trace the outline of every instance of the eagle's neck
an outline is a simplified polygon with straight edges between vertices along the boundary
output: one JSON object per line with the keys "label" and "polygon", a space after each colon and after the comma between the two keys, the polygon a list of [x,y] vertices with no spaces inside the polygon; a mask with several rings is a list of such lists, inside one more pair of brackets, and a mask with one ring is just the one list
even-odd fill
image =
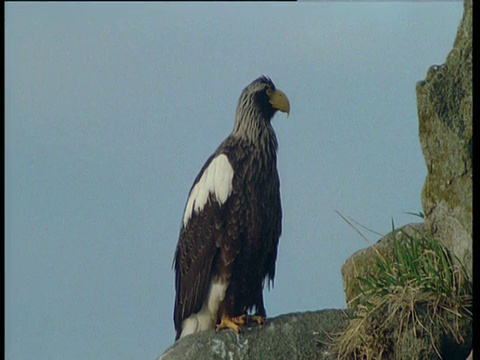
{"label": "eagle's neck", "polygon": [[241,111],[237,110],[236,118],[232,136],[257,149],[259,158],[258,160],[271,161],[275,162],[278,143],[277,142],[275,131],[272,126],[270,119],[265,119],[260,112],[256,112],[251,110],[245,113]]}

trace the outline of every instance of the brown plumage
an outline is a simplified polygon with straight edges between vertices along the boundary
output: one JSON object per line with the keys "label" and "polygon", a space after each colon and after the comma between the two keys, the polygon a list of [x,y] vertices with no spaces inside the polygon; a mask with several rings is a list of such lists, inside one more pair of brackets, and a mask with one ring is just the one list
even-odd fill
{"label": "brown plumage", "polygon": [[287,97],[266,77],[259,77],[244,89],[238,102],[234,129],[209,158],[198,174],[189,193],[174,259],[176,297],[175,301],[174,318],[177,339],[186,335],[217,326],[217,329],[231,328],[238,332],[248,313],[255,307],[255,321],[262,323],[266,315],[263,299],[263,288],[265,279],[273,283],[282,216],[279,179],[276,166],[277,142],[271,119],[277,110],[289,113],[290,108]]}

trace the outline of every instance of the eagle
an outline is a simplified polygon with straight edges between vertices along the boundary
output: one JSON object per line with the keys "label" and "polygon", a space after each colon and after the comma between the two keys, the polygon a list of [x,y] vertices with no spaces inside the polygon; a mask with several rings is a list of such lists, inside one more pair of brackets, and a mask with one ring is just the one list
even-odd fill
{"label": "eagle", "polygon": [[277,139],[271,121],[277,110],[290,114],[290,105],[287,96],[275,86],[270,78],[262,75],[244,88],[238,101],[233,130],[207,160],[196,177],[188,195],[173,262],[175,282],[174,322],[176,333],[176,340],[190,334],[209,329],[231,329],[239,333],[246,322],[264,323],[266,318],[263,296],[263,289],[266,278],[273,285],[278,244],[282,229],[282,214],[279,176],[277,170]]}

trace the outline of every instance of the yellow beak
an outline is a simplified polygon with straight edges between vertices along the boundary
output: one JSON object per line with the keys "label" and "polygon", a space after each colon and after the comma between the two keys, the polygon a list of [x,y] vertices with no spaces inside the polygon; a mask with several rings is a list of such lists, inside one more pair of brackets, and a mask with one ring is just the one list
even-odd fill
{"label": "yellow beak", "polygon": [[274,108],[283,112],[287,113],[287,117],[288,117],[290,110],[290,106],[288,98],[282,91],[277,89],[270,95],[270,99],[269,101],[273,108]]}

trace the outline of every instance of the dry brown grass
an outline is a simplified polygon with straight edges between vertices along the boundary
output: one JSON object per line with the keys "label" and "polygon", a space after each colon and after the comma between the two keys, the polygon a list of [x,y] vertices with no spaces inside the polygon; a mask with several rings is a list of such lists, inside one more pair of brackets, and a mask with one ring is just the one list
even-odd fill
{"label": "dry brown grass", "polygon": [[442,358],[446,351],[444,347],[461,348],[464,344],[469,352],[471,341],[472,299],[471,283],[464,269],[458,261],[453,261],[453,256],[433,239],[406,237],[402,242],[394,243],[394,259],[376,258],[378,267],[376,272],[364,278],[359,278],[362,287],[353,310],[354,315],[350,320],[346,330],[333,340],[333,350],[339,359],[360,359],[364,360],[379,359]]}

